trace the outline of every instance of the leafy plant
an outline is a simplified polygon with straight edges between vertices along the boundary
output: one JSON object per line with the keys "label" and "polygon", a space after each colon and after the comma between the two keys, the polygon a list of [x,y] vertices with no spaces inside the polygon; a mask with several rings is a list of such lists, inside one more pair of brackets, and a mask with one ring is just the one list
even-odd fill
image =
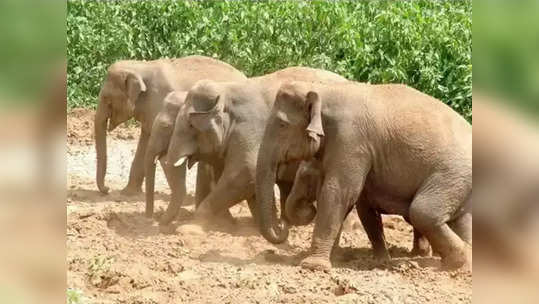
{"label": "leafy plant", "polygon": [[250,76],[265,74],[288,66],[303,65],[331,70],[353,80],[375,83],[404,83],[442,100],[471,121],[472,113],[472,67],[471,58],[472,34],[472,0],[458,1],[257,1],[92,1],[69,0],[67,7],[68,98],[70,107],[94,107],[107,66],[119,59],[155,59],[165,57],[178,57],[195,54],[211,56],[230,63]]}
{"label": "leafy plant", "polygon": [[66,294],[67,304],[82,304],[87,303],[86,299],[83,295],[81,291],[73,289],[67,289]]}

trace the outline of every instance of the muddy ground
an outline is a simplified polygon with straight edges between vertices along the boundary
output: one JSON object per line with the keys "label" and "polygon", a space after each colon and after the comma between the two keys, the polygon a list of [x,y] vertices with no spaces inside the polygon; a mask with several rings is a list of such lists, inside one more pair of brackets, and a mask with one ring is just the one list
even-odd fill
{"label": "muddy ground", "polygon": [[[340,245],[344,249],[333,258],[333,268],[329,273],[308,271],[297,266],[301,254],[309,248],[313,225],[291,228],[289,242],[275,247],[258,234],[245,202],[230,209],[237,221],[237,225],[208,231],[202,235],[184,228],[192,213],[191,197],[175,222],[176,230],[171,234],[160,234],[156,220],[144,217],[144,196],[125,197],[118,192],[126,183],[138,136],[136,125],[121,126],[108,137],[108,161],[107,184],[113,190],[107,195],[100,195],[95,184],[95,151],[93,145],[93,111],[77,109],[68,113],[67,242],[67,278],[68,288],[80,291],[89,303],[472,303],[472,274],[466,271],[442,271],[438,257],[411,257],[412,228],[399,217],[384,216],[385,234],[393,259],[388,263],[378,263],[373,260],[368,240],[360,225],[350,225],[343,234]],[[160,170],[156,179],[156,216],[163,212],[168,203],[169,193],[163,175]],[[188,173],[188,193],[194,194],[195,170]]]}

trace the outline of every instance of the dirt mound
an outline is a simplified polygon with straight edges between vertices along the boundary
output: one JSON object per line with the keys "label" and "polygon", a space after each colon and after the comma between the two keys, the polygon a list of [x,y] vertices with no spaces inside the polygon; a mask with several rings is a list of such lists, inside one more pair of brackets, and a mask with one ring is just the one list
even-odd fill
{"label": "dirt mound", "polygon": [[[110,136],[109,147],[114,153],[110,154],[107,183],[113,189],[109,195],[100,195],[95,186],[95,151],[87,143],[92,141],[93,111],[75,110],[68,116],[68,175],[67,224],[67,276],[68,288],[78,290],[92,303],[472,303],[472,273],[461,271],[441,271],[439,257],[411,257],[412,228],[400,217],[384,217],[385,233],[392,257],[391,262],[381,263],[375,261],[366,235],[360,227],[353,225],[343,232],[340,245],[342,249],[332,257],[333,269],[328,273],[307,271],[297,265],[309,248],[313,226],[292,227],[288,242],[274,246],[261,237],[244,203],[230,209],[237,223],[226,227],[217,227],[208,231],[193,230],[189,225],[193,206],[185,206],[167,233],[162,233],[155,219],[147,219],[144,215],[144,194],[128,197],[121,195],[118,190],[125,185],[136,144],[135,128],[131,127],[123,134],[133,134],[133,140],[120,140],[118,136]],[[156,185],[159,192],[156,198],[156,219],[168,205],[169,193],[162,173],[158,172]],[[193,194],[196,177],[192,169],[187,176],[187,193]]]}
{"label": "dirt mound", "polygon": [[[76,108],[69,111],[67,118],[67,132],[68,144],[73,145],[90,145],[94,143],[94,127],[95,111],[93,110],[82,108]],[[138,128],[138,122],[132,120],[120,125],[112,132],[108,132],[108,137],[126,140],[138,138],[140,132]]]}

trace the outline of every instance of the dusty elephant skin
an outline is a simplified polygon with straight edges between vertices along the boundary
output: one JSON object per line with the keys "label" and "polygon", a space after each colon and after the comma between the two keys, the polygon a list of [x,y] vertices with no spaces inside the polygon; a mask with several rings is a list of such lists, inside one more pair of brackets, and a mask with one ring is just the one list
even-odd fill
{"label": "dusty elephant skin", "polygon": [[[219,83],[211,81],[199,81],[189,92],[186,99],[186,110],[179,113],[168,152],[168,162],[178,166],[187,161],[189,168],[196,161],[209,164],[213,167],[218,178],[216,185],[202,202],[196,212],[195,217],[201,219],[226,210],[239,202],[246,199],[256,220],[257,208],[255,204],[255,175],[257,156],[267,118],[279,87],[283,81],[300,79],[308,81],[334,83],[348,81],[344,78],[328,71],[302,67],[292,67],[263,76],[257,77],[241,82]],[[286,196],[292,185],[296,166],[281,166],[277,183],[281,190],[281,200],[285,202]]]}
{"label": "dusty elephant skin", "polygon": [[141,187],[144,177],[144,158],[154,118],[161,108],[165,96],[172,91],[186,91],[197,81],[201,79],[212,79],[218,81],[242,80],[247,78],[242,73],[226,63],[205,56],[190,56],[177,59],[163,59],[151,61],[137,61],[129,60],[116,62],[109,67],[105,80],[101,88],[95,120],[95,139],[97,159],[96,181],[100,192],[108,194],[109,188],[105,186],[106,165],[107,159],[106,139],[107,125],[110,132],[120,124],[133,117],[141,123],[141,132],[134,160],[131,166],[128,184],[122,191],[123,194],[133,194],[141,191]]}
{"label": "dusty elephant skin", "polygon": [[[342,251],[332,257],[333,268],[330,273],[308,271],[295,266],[310,246],[313,224],[293,227],[287,243],[282,246],[274,246],[263,238],[254,224],[246,204],[242,203],[229,209],[238,222],[232,231],[210,230],[202,236],[184,233],[162,234],[155,222],[146,220],[141,195],[131,199],[122,197],[117,191],[105,196],[91,188],[95,183],[95,150],[89,145],[93,140],[92,133],[85,130],[93,123],[94,111],[82,109],[68,113],[68,131],[78,138],[67,142],[67,162],[66,267],[67,287],[78,291],[92,303],[213,303],[217,301],[235,303],[414,303],[457,304],[472,303],[472,274],[464,271],[438,271],[439,259],[412,257],[407,254],[412,245],[412,228],[399,216],[383,217],[389,252],[396,258],[389,263],[381,263],[371,258],[370,242],[361,229],[352,230],[343,228]],[[130,124],[108,135],[109,150],[115,152],[109,156],[107,180],[111,189],[120,188],[126,180],[136,142],[128,134],[136,134],[141,129]],[[157,169],[155,183],[156,190],[155,211],[169,206],[168,190],[169,186],[162,172]],[[186,184],[188,196],[197,194],[196,183],[198,172],[187,172]],[[190,222],[194,206],[189,205],[176,218],[179,224]],[[229,294],[227,298],[215,297]],[[355,211],[349,215],[358,217]]]}
{"label": "dusty elephant skin", "polygon": [[[286,202],[286,207],[285,214],[289,222],[295,225],[306,225],[312,222],[316,214],[316,209],[314,206],[321,184],[321,164],[315,159],[307,161],[301,161],[295,177],[294,183]],[[418,230],[414,228],[413,248],[410,255],[427,256],[430,254],[430,245],[427,240]],[[382,223],[381,214],[387,214],[389,213],[375,205],[369,207],[373,209],[377,222]],[[382,232],[381,239],[382,248],[378,255],[388,259],[389,255],[386,247],[384,234]],[[369,203],[368,199],[364,200],[360,199],[356,204],[359,217],[360,208],[359,203]],[[338,246],[341,232],[340,231],[333,246]],[[410,219],[405,219],[408,223]]]}
{"label": "dusty elephant skin", "polygon": [[159,159],[171,190],[171,202],[164,217],[160,220],[169,221],[171,217],[175,216],[186,194],[185,179],[186,170],[185,166],[177,167],[167,166],[164,160],[172,133],[176,117],[180,109],[184,104],[186,94],[185,90],[184,92],[173,92],[168,94],[164,100],[163,107],[154,120],[145,157],[145,174],[146,216],[152,217],[154,208],[154,192],[156,164]]}
{"label": "dusty elephant skin", "polygon": [[413,226],[428,239],[434,251],[439,253],[445,266],[451,268],[471,265],[471,251],[466,243],[471,243],[471,214],[467,212],[472,186],[472,129],[469,123],[442,102],[404,85],[372,85],[352,83],[328,86],[301,82],[290,82],[280,88],[267,125],[258,156],[256,178],[256,195],[261,208],[260,221],[262,235],[273,244],[283,242],[288,236],[287,222],[276,219],[273,203],[273,190],[278,164],[316,157],[321,163],[322,180],[318,197],[318,207],[312,241],[311,254],[302,261],[302,266],[312,269],[327,269],[331,267],[329,255],[345,216],[359,200],[361,220],[376,254],[385,255],[382,227],[374,207],[409,218]]}
{"label": "dusty elephant skin", "polygon": [[[145,185],[146,207],[145,213],[147,217],[152,217],[154,208],[154,193],[156,164],[159,159],[171,191],[171,201],[165,213],[159,220],[160,224],[165,225],[169,224],[176,216],[185,197],[186,191],[185,181],[186,175],[186,169],[185,164],[177,167],[169,165],[166,161],[166,155],[174,127],[177,115],[184,106],[187,91],[176,91],[170,93],[165,97],[163,107],[154,120],[152,127],[144,162],[145,166],[145,177],[146,181]],[[215,179],[211,173],[212,169],[204,165],[199,165],[197,172],[197,187],[195,200],[198,205],[203,198],[208,194]]]}

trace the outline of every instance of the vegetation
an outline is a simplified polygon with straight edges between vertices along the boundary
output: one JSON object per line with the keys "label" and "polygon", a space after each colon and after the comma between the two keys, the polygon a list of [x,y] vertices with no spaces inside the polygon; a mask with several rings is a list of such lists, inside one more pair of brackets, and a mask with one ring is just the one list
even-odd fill
{"label": "vegetation", "polygon": [[537,14],[539,3],[534,1],[515,2],[511,1],[502,1],[494,3],[487,1],[476,1],[475,5],[476,9],[474,29],[475,33],[474,44],[475,52],[480,55],[475,57],[476,64],[475,79],[476,87],[483,95],[494,96],[500,101],[505,101],[535,117],[539,117],[539,59],[539,43],[537,43],[539,35],[539,21]]}
{"label": "vegetation", "polygon": [[67,289],[66,294],[66,300],[67,304],[82,304],[86,303],[86,301],[81,291],[74,289]]}
{"label": "vegetation", "polygon": [[65,60],[66,41],[64,32],[66,27],[64,19],[66,3],[62,1],[26,1],[8,0],[0,2],[0,62],[0,107],[3,109],[15,107],[25,107],[43,99],[44,93],[50,86],[50,80],[51,71],[56,71],[60,63]]}
{"label": "vegetation", "polygon": [[68,107],[94,107],[101,83],[108,65],[119,59],[154,59],[164,57],[179,57],[194,54],[210,56],[226,61],[251,76],[264,74],[287,66],[302,65],[327,69],[361,82],[382,83],[405,83],[442,100],[470,120],[472,115],[472,68],[471,57],[472,35],[472,5],[470,1],[321,1],[79,1],[69,0],[67,7]]}

